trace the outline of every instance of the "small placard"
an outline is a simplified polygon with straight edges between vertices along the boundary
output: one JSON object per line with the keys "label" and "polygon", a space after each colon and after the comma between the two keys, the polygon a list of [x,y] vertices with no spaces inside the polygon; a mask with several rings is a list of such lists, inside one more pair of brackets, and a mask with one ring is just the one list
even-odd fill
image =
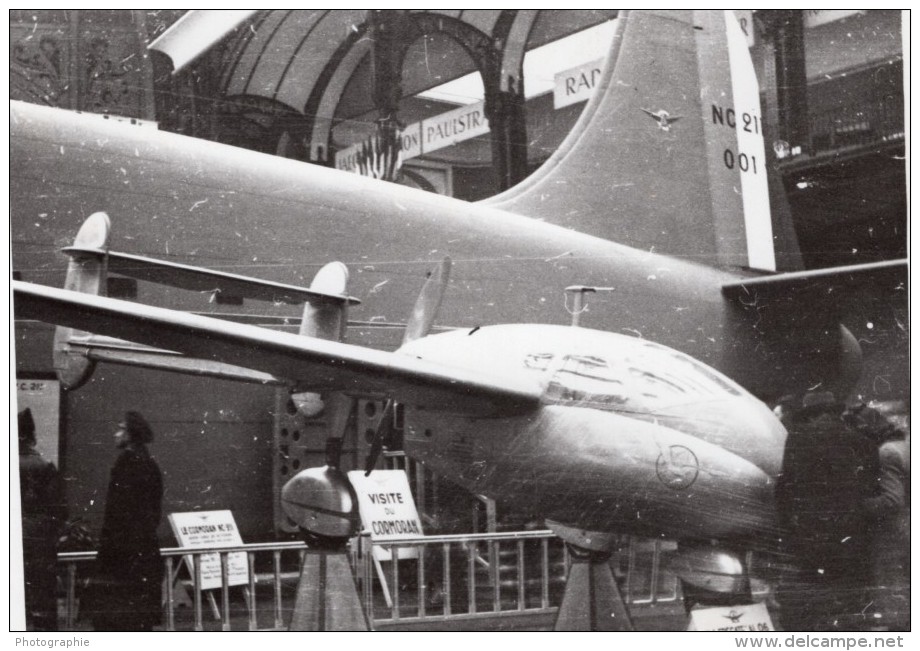
{"label": "small placard", "polygon": [[[359,508],[363,529],[370,533],[372,541],[379,543],[423,536],[422,526],[405,471],[401,470],[375,470],[367,477],[363,471],[350,471],[348,477],[357,492]],[[400,549],[399,558],[417,557],[417,550],[410,548]],[[376,546],[375,553],[378,560],[390,560],[389,552]]]}
{"label": "small placard", "polygon": [[767,632],[775,630],[768,612],[763,603],[699,609],[692,611],[688,631],[719,631],[742,632]]}
{"label": "small placard", "polygon": [[[167,519],[180,546],[195,549],[224,546],[230,547],[243,544],[231,510],[170,513]],[[221,575],[220,554],[210,553],[201,556],[201,590],[221,588]],[[233,552],[228,555],[228,585],[246,585],[250,580],[246,552]],[[192,575],[194,577],[193,557],[187,556],[185,560]]]}

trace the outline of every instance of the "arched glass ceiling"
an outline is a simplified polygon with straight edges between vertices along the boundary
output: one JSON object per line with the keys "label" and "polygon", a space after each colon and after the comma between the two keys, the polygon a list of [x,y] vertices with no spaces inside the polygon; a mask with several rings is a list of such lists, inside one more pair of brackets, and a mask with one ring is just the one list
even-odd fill
{"label": "arched glass ceiling", "polygon": [[[555,73],[605,57],[609,49],[615,25],[611,20],[554,41],[531,48],[524,59],[525,97],[527,99],[552,91]],[[419,96],[456,104],[469,104],[484,99],[482,82],[478,73],[473,72],[422,92]]]}
{"label": "arched glass ceiling", "polygon": [[[362,39],[368,15],[366,10],[267,10],[259,12],[238,29],[224,56],[224,73],[220,84],[226,97],[246,95],[263,97],[280,102],[301,113],[318,84],[325,84],[331,75],[327,67],[337,59],[354,61],[355,57],[347,57],[350,48],[367,48]],[[617,14],[615,10],[564,11],[560,10],[538,11],[526,35],[525,50],[530,50],[611,19]],[[490,37],[501,15],[501,10],[431,10],[426,13],[443,15],[464,22]],[[407,80],[406,95],[415,94],[472,72],[468,58],[458,56],[452,67],[447,65],[435,82],[429,77],[416,83]],[[520,47],[520,43],[508,43],[507,47]]]}

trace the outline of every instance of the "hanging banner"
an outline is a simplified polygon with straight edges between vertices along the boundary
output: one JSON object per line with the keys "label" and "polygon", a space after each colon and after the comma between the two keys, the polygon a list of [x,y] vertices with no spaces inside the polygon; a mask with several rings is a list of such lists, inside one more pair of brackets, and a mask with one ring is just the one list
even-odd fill
{"label": "hanging banner", "polygon": [[421,153],[426,153],[443,148],[489,133],[489,123],[485,116],[485,104],[483,100],[474,104],[467,105],[425,120],[421,124]]}
{"label": "hanging banner", "polygon": [[558,73],[554,77],[554,109],[559,109],[574,104],[588,100],[592,95],[600,77],[604,59],[602,58]]}
{"label": "hanging banner", "polygon": [[[400,136],[401,152],[401,160],[405,161],[425,153],[429,153],[489,133],[489,124],[485,114],[485,102],[481,101],[476,103],[464,106],[407,126],[402,131]],[[355,171],[359,167],[362,153],[372,146],[372,138],[367,141],[350,146],[337,152],[335,156],[335,167],[340,170]]]}

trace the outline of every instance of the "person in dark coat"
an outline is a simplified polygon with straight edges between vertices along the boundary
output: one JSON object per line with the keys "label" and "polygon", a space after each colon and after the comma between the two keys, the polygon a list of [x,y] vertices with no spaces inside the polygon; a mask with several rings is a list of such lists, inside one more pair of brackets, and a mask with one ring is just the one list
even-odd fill
{"label": "person in dark coat", "polygon": [[19,470],[20,479],[26,619],[28,630],[43,631],[58,631],[57,616],[57,568],[56,545],[67,516],[62,480],[54,464],[44,459],[35,448],[36,443],[35,424],[30,410],[26,409],[18,413]]}
{"label": "person in dark coat", "polygon": [[107,494],[97,562],[97,593],[92,616],[95,630],[148,631],[161,620],[161,586],[163,566],[159,553],[157,530],[161,516],[161,504],[163,488],[160,469],[147,450],[147,446],[153,439],[153,432],[140,413],[128,411],[115,436],[115,444],[121,451],[111,471]]}
{"label": "person in dark coat", "polygon": [[871,579],[870,529],[863,503],[876,492],[878,471],[877,444],[847,423],[844,406],[828,392],[806,394],[800,409],[793,413],[789,422],[782,472],[777,482],[776,501],[780,522],[784,529],[786,546],[794,569],[776,591],[784,630],[820,631],[852,630],[865,624],[861,619],[871,601],[868,589]]}
{"label": "person in dark coat", "polygon": [[852,425],[877,444],[880,467],[877,479],[878,487],[875,495],[865,500],[862,506],[870,522],[873,602],[872,607],[875,629],[884,628],[888,630],[909,630],[910,600],[910,454],[909,433],[895,424],[879,411],[866,405],[858,405],[851,413]]}

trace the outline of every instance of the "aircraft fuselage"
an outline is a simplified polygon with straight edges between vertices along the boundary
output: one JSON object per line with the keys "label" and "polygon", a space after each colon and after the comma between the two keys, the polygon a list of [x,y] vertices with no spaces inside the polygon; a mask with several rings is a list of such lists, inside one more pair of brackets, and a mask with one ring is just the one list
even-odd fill
{"label": "aircraft fuselage", "polygon": [[[770,322],[759,306],[743,309],[722,299],[721,285],[742,278],[741,273],[639,250],[510,213],[337,171],[89,116],[13,102],[11,114],[11,202],[14,207],[11,229],[14,268],[27,281],[61,287],[67,260],[60,254],[87,215],[103,209],[117,223],[112,249],[305,286],[321,264],[337,258],[352,268],[352,293],[364,301],[350,316],[356,321],[401,321],[412,307],[420,276],[446,253],[454,260],[453,276],[438,323],[462,328],[511,322],[566,323],[571,319],[564,303],[563,288],[575,284],[615,287],[613,293],[592,298],[582,324],[660,342],[715,367],[764,399],[837,376],[838,333],[831,319],[819,319],[796,330],[798,347],[785,335],[756,325]],[[221,311],[205,299],[197,302],[153,287],[138,299],[186,310]],[[394,349],[401,332],[380,338],[381,331],[352,326],[348,336],[351,342]],[[294,311],[278,305],[277,314],[294,317]]]}
{"label": "aircraft fuselage", "polygon": [[429,361],[536,377],[545,390],[540,408],[514,417],[486,418],[449,414],[449,404],[436,411],[407,407],[405,414],[405,447],[408,454],[423,461],[427,467],[478,494],[492,497],[514,511],[594,531],[629,531],[653,536],[719,538],[761,542],[776,534],[772,501],[774,481],[780,469],[786,431],[766,406],[728,378],[674,350],[632,337],[571,327],[531,325],[505,325],[431,336],[403,347],[400,352]]}

